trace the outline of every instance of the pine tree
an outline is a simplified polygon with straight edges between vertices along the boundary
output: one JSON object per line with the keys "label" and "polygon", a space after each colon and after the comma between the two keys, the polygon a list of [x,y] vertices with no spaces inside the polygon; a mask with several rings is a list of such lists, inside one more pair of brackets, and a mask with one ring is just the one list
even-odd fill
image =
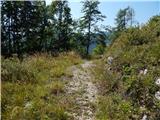
{"label": "pine tree", "polygon": [[12,28],[11,24],[12,20],[12,15],[11,17],[13,9],[12,2],[2,1],[1,2],[1,6],[2,4],[1,9],[1,22],[2,32],[1,30],[2,36],[1,46],[2,48],[2,54],[10,56],[12,52],[12,41],[13,43],[11,33]]}
{"label": "pine tree", "polygon": [[44,22],[43,1],[3,1],[2,4],[2,23],[1,21],[2,29],[2,38],[3,36],[2,45],[2,54],[10,55],[14,53],[17,53],[19,57],[22,56],[23,53],[27,52],[31,52],[40,51],[42,48],[42,42],[43,36],[42,38],[44,27]]}
{"label": "pine tree", "polygon": [[132,26],[135,21],[134,20],[135,12],[133,8],[129,7],[127,9],[127,13],[128,23],[130,20],[130,26]]}
{"label": "pine tree", "polygon": [[70,8],[68,6],[68,2],[64,0],[59,0],[61,1],[53,1],[51,5],[51,9],[53,13],[53,17],[52,20],[54,20],[54,26],[53,30],[56,31],[55,36],[54,34],[55,38],[54,36],[55,40],[51,43],[53,43],[53,49],[56,50],[60,51],[64,50],[68,50],[69,48],[69,38],[71,30],[70,27],[72,23],[72,20],[70,12]]}
{"label": "pine tree", "polygon": [[81,27],[83,28],[87,35],[86,43],[85,44],[86,48],[86,52],[87,56],[89,52],[89,47],[92,41],[92,31],[98,21],[103,21],[103,18],[105,18],[98,9],[98,5],[101,4],[97,1],[86,0],[86,1],[81,2],[83,3],[83,7],[82,11],[84,14],[84,15],[81,19],[82,26]]}
{"label": "pine tree", "polygon": [[126,10],[128,9],[122,9],[124,10],[120,9],[117,15],[117,18],[114,20],[116,20],[117,28],[118,31],[122,31],[122,30],[126,29]]}
{"label": "pine tree", "polygon": [[129,22],[131,27],[133,25],[134,17],[134,10],[132,8],[128,7],[124,9],[120,9],[115,20],[116,20],[117,27],[117,31],[122,31],[126,29],[127,27],[128,25],[129,27]]}

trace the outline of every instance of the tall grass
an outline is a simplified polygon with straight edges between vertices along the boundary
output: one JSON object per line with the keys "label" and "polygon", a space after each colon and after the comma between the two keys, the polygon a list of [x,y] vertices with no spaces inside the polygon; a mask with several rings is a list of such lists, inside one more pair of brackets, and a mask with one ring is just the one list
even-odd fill
{"label": "tall grass", "polygon": [[36,54],[25,58],[22,62],[17,59],[19,58],[10,58],[6,59],[2,58],[2,67],[1,71],[2,87],[2,119],[11,120],[9,119],[16,120],[26,119],[30,120],[32,119],[59,120],[65,120],[69,117],[67,116],[66,111],[71,105],[65,93],[64,86],[66,82],[62,78],[62,76],[70,78],[70,73],[66,72],[66,69],[71,66],[82,62],[81,58],[73,52],[68,53],[62,53],[57,57],[53,57],[47,54]]}

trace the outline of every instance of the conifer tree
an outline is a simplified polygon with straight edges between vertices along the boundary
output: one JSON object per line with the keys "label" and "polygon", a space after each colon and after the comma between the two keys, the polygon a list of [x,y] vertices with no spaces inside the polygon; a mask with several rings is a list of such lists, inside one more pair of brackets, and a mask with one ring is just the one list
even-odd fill
{"label": "conifer tree", "polygon": [[100,5],[99,1],[95,0],[95,1],[90,0],[87,0],[82,2],[83,3],[83,7],[82,12],[84,15],[85,16],[81,17],[81,21],[82,25],[81,27],[85,30],[83,31],[88,33],[86,33],[87,35],[87,37],[85,45],[86,47],[86,52],[87,56],[89,52],[89,47],[92,41],[92,32],[97,22],[102,21],[104,20],[102,19],[106,17],[102,15],[98,8],[99,3]]}

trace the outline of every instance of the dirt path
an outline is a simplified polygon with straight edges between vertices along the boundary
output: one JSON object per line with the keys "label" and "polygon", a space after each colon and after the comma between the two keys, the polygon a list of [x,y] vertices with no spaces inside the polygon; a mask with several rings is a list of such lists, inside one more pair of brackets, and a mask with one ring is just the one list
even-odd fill
{"label": "dirt path", "polygon": [[73,78],[69,83],[66,88],[67,88],[67,93],[69,94],[76,95],[75,99],[75,103],[77,107],[78,106],[76,110],[72,111],[71,115],[73,116],[74,120],[95,120],[94,109],[93,104],[95,104],[97,99],[97,90],[96,86],[92,82],[94,78],[90,71],[90,67],[91,68],[95,65],[90,61],[85,61],[85,63],[83,64],[81,64],[81,68],[74,66],[71,68],[73,73]]}

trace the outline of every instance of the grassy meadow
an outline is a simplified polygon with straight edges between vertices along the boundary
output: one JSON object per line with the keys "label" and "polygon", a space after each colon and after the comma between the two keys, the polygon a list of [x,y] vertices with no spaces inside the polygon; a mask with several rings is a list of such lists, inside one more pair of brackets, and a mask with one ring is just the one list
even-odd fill
{"label": "grassy meadow", "polygon": [[72,75],[73,74],[65,70],[69,67],[75,65],[82,63],[81,58],[73,52],[69,53],[63,53],[56,57],[53,57],[47,54],[36,54],[25,58],[22,62],[16,57],[5,59],[2,56],[1,60],[2,64],[1,69],[2,69],[1,73],[2,85],[2,119],[9,120],[19,120],[26,119],[30,120],[32,119],[37,120],[35,119],[50,120],[63,120],[67,119],[67,114],[64,112],[72,106],[71,99],[65,95],[64,85],[68,82],[67,80],[71,79]]}

